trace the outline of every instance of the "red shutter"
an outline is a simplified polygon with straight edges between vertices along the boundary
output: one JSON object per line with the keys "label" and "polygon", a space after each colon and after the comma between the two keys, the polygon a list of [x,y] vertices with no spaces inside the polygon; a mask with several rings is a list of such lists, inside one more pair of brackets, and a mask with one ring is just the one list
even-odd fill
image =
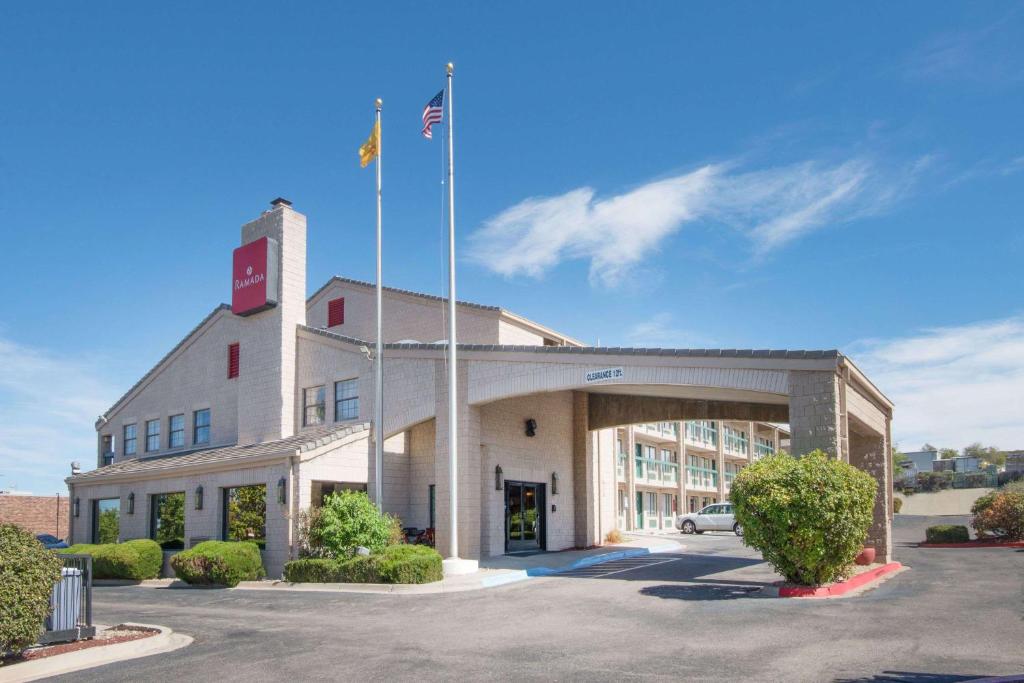
{"label": "red shutter", "polygon": [[240,352],[240,344],[236,342],[228,345],[228,379],[238,378],[239,374]]}
{"label": "red shutter", "polygon": [[340,325],[344,323],[344,296],[328,301],[328,327]]}

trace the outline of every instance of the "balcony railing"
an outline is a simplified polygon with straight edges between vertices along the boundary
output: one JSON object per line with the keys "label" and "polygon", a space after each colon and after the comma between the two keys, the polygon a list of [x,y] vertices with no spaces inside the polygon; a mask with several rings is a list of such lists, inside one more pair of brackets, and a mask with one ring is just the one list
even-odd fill
{"label": "balcony railing", "polygon": [[627,457],[626,453],[620,453],[617,455],[616,466],[616,472],[618,480],[625,480],[626,475]]}
{"label": "balcony railing", "polygon": [[775,453],[775,447],[770,443],[764,443],[760,441],[755,443],[755,460]]}
{"label": "balcony railing", "polygon": [[635,479],[636,483],[655,485],[674,485],[678,483],[678,464],[673,462],[646,458],[635,458],[636,475]]}
{"label": "balcony railing", "polygon": [[717,429],[713,423],[699,422],[685,422],[685,436],[686,440],[694,444],[710,447],[716,447],[718,442],[718,436]]}
{"label": "balcony railing", "polygon": [[701,467],[687,466],[687,487],[694,488],[717,489],[718,483],[718,474],[716,470]]}
{"label": "balcony railing", "polygon": [[748,456],[748,451],[749,443],[747,436],[726,426],[723,431],[723,450],[727,453],[734,455]]}

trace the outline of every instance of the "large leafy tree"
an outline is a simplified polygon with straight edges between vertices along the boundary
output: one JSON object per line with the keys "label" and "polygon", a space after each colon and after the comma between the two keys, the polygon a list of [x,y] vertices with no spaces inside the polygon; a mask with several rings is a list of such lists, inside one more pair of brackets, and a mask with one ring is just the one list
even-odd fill
{"label": "large leafy tree", "polygon": [[984,447],[980,442],[976,442],[969,445],[963,449],[963,456],[976,457],[981,461],[987,464],[999,466],[1004,465],[1007,457],[1005,452],[993,446]]}

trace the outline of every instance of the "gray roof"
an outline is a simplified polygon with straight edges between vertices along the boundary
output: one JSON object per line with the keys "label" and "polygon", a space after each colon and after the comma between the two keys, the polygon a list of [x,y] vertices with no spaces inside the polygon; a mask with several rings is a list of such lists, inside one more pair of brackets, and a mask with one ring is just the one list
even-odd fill
{"label": "gray roof", "polygon": [[358,423],[344,426],[331,425],[307,431],[301,434],[277,440],[247,445],[236,445],[192,450],[184,452],[123,460],[94,470],[70,477],[67,481],[71,483],[89,482],[123,474],[152,474],[192,466],[226,463],[236,463],[243,465],[246,460],[257,456],[294,455],[309,451],[331,443],[349,435],[369,430],[369,423]]}
{"label": "gray roof", "polygon": [[[579,354],[600,355],[671,356],[696,357],[749,358],[784,359],[820,359],[839,358],[840,354],[838,350],[701,349],[648,348],[644,347],[618,347],[515,345],[457,344],[459,350],[480,351],[523,352],[562,355],[575,355]],[[447,348],[447,344],[425,343],[384,343],[385,349],[398,350],[436,350],[441,351]],[[301,329],[323,336],[356,345],[372,346],[371,342],[342,335],[321,329],[300,325]]]}

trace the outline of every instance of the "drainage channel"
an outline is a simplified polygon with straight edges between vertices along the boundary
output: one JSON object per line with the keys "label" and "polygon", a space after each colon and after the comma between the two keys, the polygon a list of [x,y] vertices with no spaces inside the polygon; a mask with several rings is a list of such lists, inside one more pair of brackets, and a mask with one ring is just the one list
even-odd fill
{"label": "drainage channel", "polygon": [[558,577],[581,578],[598,578],[639,569],[677,561],[684,558],[676,557],[668,557],[661,555],[649,555],[616,560],[568,571],[558,573],[553,575]]}

